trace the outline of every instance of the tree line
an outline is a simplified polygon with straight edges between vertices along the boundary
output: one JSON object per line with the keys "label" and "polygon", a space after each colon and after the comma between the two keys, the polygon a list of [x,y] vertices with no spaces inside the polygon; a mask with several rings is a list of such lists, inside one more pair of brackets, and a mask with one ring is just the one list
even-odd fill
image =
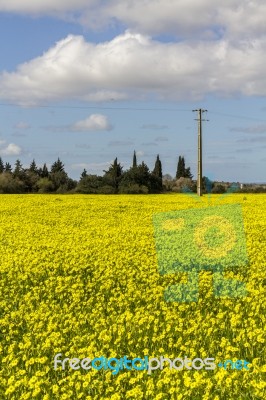
{"label": "tree line", "polygon": [[[13,169],[9,162],[4,163],[0,156],[0,193],[66,193],[111,194],[122,193],[126,194],[147,193],[181,192],[188,191],[193,192],[197,192],[197,185],[191,172],[190,167],[186,167],[184,156],[179,156],[178,159],[175,177],[171,177],[169,174],[163,175],[161,160],[158,153],[155,161],[154,168],[150,171],[148,167],[144,162],[138,163],[136,152],[134,151],[131,167],[125,171],[116,157],[108,169],[103,171],[103,176],[88,173],[86,169],[83,170],[78,181],[70,178],[65,170],[63,162],[58,158],[51,166],[50,171],[45,162],[42,167],[38,167],[34,159],[28,168],[24,168],[20,160],[16,160]],[[211,182],[207,177],[203,177],[203,193],[209,192],[216,193],[224,193],[228,188],[230,183]],[[243,191],[253,191],[249,189]]]}
{"label": "tree line", "polygon": [[[63,163],[59,158],[52,164],[50,170],[45,162],[42,167],[38,167],[34,159],[28,168],[24,168],[20,160],[16,160],[13,169],[9,162],[4,163],[0,156],[0,193],[65,193],[69,192],[74,193],[132,193],[160,193],[166,190],[163,182],[162,164],[158,153],[156,159],[152,172],[144,162],[138,163],[136,153],[134,150],[132,164],[130,168],[124,171],[123,168],[116,158],[102,176],[90,174],[84,169],[78,181],[74,180],[68,176]],[[191,180],[192,176],[190,168],[185,166],[185,160],[183,156],[179,156],[176,174],[176,180],[182,177]]]}

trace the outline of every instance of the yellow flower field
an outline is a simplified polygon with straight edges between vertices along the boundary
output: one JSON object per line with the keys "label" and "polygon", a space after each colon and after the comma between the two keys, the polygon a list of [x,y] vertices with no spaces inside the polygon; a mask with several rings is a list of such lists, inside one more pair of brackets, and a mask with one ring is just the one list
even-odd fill
{"label": "yellow flower field", "polygon": [[[226,271],[226,276],[245,282],[248,296],[240,298],[220,298],[213,296],[212,271],[199,271],[199,297],[197,302],[164,301],[164,291],[168,286],[186,282],[186,274],[181,272],[161,275],[158,269],[154,236],[153,215],[161,212],[208,207],[208,196],[204,196],[201,202],[186,194],[151,195],[1,195],[0,224],[1,275],[0,322],[0,354],[1,362],[0,385],[0,399],[13,400],[60,400],[122,400],[127,399],[160,400],[172,399],[215,400],[264,399],[266,390],[265,377],[266,368],[265,345],[266,195],[253,195],[233,194],[218,201],[219,195],[211,195],[210,204],[242,204],[247,250],[249,262],[247,266],[236,266]],[[62,353],[62,358],[127,357],[161,357],[215,358],[217,362],[225,360],[245,360],[249,362],[249,370],[237,369],[193,370],[158,369],[149,374],[146,370],[122,370],[115,374],[110,370],[54,369],[54,355]],[[176,226],[170,221],[165,229],[171,229]]]}

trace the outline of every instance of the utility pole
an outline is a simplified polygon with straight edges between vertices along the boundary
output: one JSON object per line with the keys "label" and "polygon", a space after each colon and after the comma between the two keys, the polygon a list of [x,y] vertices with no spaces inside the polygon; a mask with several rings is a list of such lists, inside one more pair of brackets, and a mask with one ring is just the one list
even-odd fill
{"label": "utility pole", "polygon": [[198,163],[197,182],[197,192],[198,196],[202,196],[202,121],[207,121],[202,119],[202,113],[207,112],[207,110],[200,109],[196,109],[192,111],[194,112],[198,111],[198,119],[196,119],[198,122]]}

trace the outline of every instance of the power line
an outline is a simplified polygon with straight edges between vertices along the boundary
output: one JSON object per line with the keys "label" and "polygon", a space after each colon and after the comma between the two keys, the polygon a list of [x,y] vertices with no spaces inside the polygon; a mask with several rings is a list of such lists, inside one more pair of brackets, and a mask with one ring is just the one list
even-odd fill
{"label": "power line", "polygon": [[49,105],[41,105],[26,107],[28,106],[20,106],[16,104],[8,103],[0,103],[0,106],[22,107],[26,109],[50,108],[59,109],[91,109],[112,110],[122,110],[143,111],[165,111],[186,112],[190,112],[192,111],[188,109],[166,108],[162,108],[158,107],[154,108],[130,107],[113,107],[91,106],[71,106]]}
{"label": "power line", "polygon": [[266,122],[266,120],[264,119],[257,118],[244,116],[230,114],[218,112],[210,110],[209,112],[213,114],[224,116],[230,117],[233,118],[249,120],[258,121]]}
{"label": "power line", "polygon": [[[116,110],[121,111],[119,110],[132,111],[159,111],[182,112],[191,112],[191,109],[184,109],[161,107],[152,108],[136,107],[117,107],[95,106],[85,106],[51,105],[45,105],[27,106],[23,106],[13,103],[0,103],[0,107],[20,107],[26,109],[36,109],[41,108],[50,109],[48,108],[57,109],[82,109],[87,110],[85,109],[106,110]],[[237,115],[219,112],[211,110],[208,110],[209,113],[227,117],[246,120],[266,122],[266,119],[255,118],[241,115]]]}

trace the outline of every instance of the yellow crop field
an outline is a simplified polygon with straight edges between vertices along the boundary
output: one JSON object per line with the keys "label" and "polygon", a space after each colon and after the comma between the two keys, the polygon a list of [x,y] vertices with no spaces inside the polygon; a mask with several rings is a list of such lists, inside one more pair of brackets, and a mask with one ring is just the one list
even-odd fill
{"label": "yellow crop field", "polygon": [[[1,290],[0,307],[0,355],[1,361],[0,384],[0,399],[13,400],[65,400],[122,400],[126,399],[163,400],[171,399],[216,400],[264,399],[266,390],[265,377],[266,368],[265,349],[266,195],[235,194],[218,199],[220,195],[204,196],[201,201],[185,194],[145,195],[35,195],[1,195],[0,222],[0,286]],[[212,270],[199,270],[199,291],[197,301],[166,301],[164,293],[168,286],[186,283],[186,272],[160,274],[154,232],[153,218],[157,213],[205,208],[225,204],[241,204],[248,264],[235,265],[224,272],[227,278],[237,279],[245,284],[247,295],[238,297],[218,297],[214,295]],[[166,361],[163,368],[152,369],[123,367],[116,361],[126,357],[130,359],[158,358],[179,359],[199,359],[213,358],[217,364],[215,369],[183,367],[170,368],[171,363]],[[78,361],[71,363],[75,359],[82,360],[99,358],[94,368],[79,368]],[[165,230],[179,229],[183,222],[164,221]],[[204,227],[198,229],[196,239],[200,241]],[[115,358],[111,364],[104,364],[103,359]],[[226,366],[220,366],[226,360],[233,360]],[[59,353],[58,362],[55,369],[55,357]],[[62,364],[64,358],[71,359]]]}

